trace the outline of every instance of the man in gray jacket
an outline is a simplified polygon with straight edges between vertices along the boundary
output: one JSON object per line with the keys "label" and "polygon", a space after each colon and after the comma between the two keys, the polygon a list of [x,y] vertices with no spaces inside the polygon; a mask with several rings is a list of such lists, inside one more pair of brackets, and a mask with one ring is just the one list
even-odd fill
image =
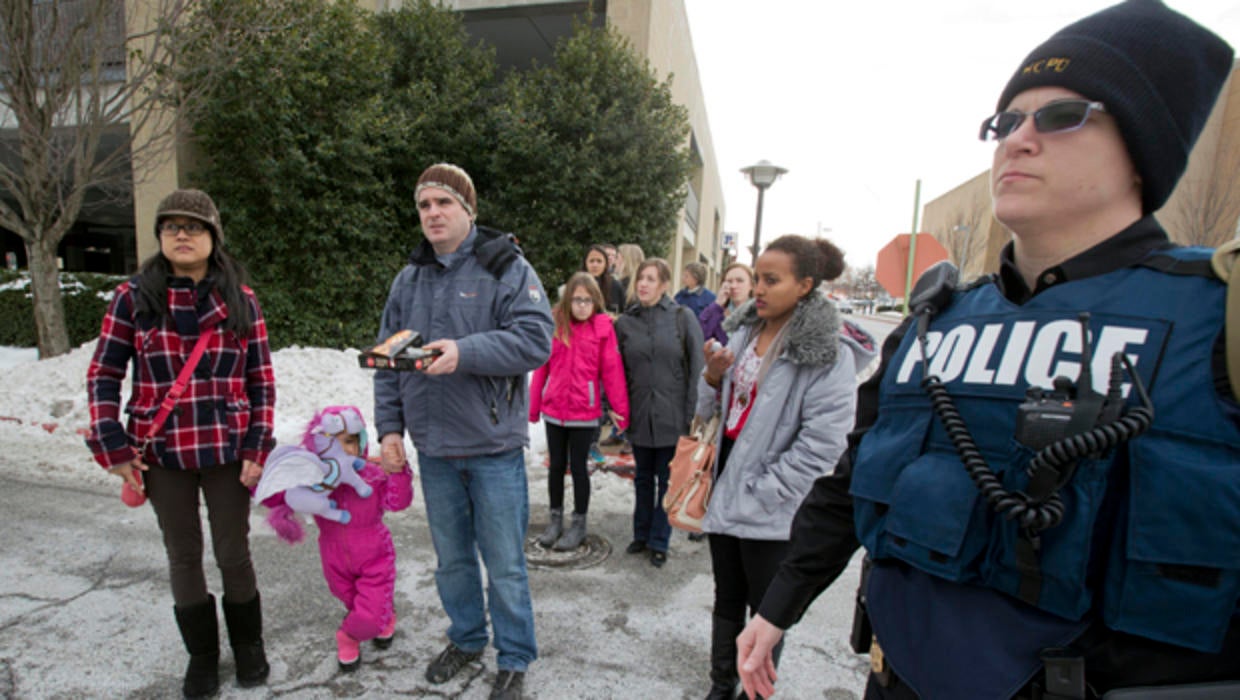
{"label": "man in gray jacket", "polygon": [[[499,671],[490,698],[520,698],[526,668],[537,657],[533,615],[524,550],[529,507],[523,449],[528,445],[526,372],[541,366],[549,357],[554,324],[541,282],[510,236],[475,226],[476,196],[470,176],[458,166],[437,163],[423,172],[414,191],[425,240],[411,253],[410,262],[395,278],[383,313],[380,339],[407,328],[434,340],[424,346],[442,352],[423,372],[377,372],[375,378],[375,421],[385,463],[404,462],[403,434],[406,430],[415,446],[430,530],[438,561],[435,577],[441,601],[450,620],[448,645],[430,664],[425,677],[432,683],[444,683],[480,656],[488,640],[485,615],[490,610]],[[479,555],[486,567],[490,597],[485,609]]]}

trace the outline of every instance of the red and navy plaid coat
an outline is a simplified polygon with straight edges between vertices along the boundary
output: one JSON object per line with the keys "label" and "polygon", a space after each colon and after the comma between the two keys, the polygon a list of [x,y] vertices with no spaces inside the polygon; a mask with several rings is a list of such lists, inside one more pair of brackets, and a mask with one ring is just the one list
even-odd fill
{"label": "red and navy plaid coat", "polygon": [[[221,295],[208,280],[195,286],[188,278],[172,278],[168,290],[168,312],[161,321],[137,320],[134,279],[119,285],[103,320],[100,337],[86,377],[92,427],[87,443],[97,462],[107,469],[132,461],[160,406],[191,353],[201,330],[221,325],[229,313]],[[275,443],[272,438],[275,397],[275,383],[265,323],[253,290],[243,287],[254,321],[247,337],[217,328],[184,394],[142,457],[145,463],[172,469],[199,469],[246,459],[262,464]],[[120,423],[121,384],[131,363],[134,368],[131,394],[125,407],[127,426]]]}

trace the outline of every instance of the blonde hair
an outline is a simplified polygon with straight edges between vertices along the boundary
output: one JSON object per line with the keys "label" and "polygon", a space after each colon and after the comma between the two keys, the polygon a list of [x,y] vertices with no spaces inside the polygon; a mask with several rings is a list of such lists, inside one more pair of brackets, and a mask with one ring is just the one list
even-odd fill
{"label": "blonde hair", "polygon": [[564,290],[553,312],[556,328],[554,336],[567,346],[570,342],[571,333],[570,326],[573,319],[572,310],[572,299],[574,292],[577,288],[585,288],[593,302],[592,314],[605,313],[603,297],[600,289],[594,277],[587,272],[579,272],[572,275],[564,286]]}
{"label": "blonde hair", "polygon": [[617,249],[618,258],[620,262],[620,268],[617,273],[620,278],[627,278],[626,303],[631,303],[635,297],[635,283],[638,267],[645,259],[644,252],[641,247],[635,244],[620,244]]}

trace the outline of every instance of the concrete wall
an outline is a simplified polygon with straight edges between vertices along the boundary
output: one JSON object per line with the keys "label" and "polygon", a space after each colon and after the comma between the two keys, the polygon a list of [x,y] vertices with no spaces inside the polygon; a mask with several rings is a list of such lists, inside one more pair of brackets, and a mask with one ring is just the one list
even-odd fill
{"label": "concrete wall", "polygon": [[681,216],[675,242],[669,248],[669,262],[677,272],[674,276],[676,287],[679,283],[678,270],[688,263],[705,258],[709,273],[708,287],[716,287],[721,273],[723,227],[726,221],[726,211],[717,161],[685,6],[681,0],[610,0],[607,4],[607,21],[630,41],[637,52],[644,55],[661,80],[672,77],[671,90],[674,101],[688,109],[692,134],[690,139],[695,145],[702,164],[690,179],[697,194],[696,233],[685,218]]}

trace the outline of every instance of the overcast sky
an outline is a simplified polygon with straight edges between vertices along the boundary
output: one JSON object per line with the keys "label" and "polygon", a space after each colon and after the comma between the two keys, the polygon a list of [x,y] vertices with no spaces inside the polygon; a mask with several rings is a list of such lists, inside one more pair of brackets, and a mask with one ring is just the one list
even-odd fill
{"label": "overcast sky", "polygon": [[[900,0],[845,2],[808,0],[685,0],[727,207],[724,230],[737,232],[745,249],[752,243],[757,193],[738,169],[764,158],[790,171],[765,193],[763,242],[785,233],[814,234],[820,229],[846,251],[851,266],[872,264],[879,248],[913,225],[915,183],[920,177],[922,205],[988,168],[993,148],[977,140],[978,125],[992,112],[1001,89],[1026,54],[1062,26],[1114,3],[1100,0],[1041,0],[1034,2],[975,0]],[[1240,2],[1225,0],[1171,0],[1170,6],[1204,24],[1234,46],[1240,46]]]}

